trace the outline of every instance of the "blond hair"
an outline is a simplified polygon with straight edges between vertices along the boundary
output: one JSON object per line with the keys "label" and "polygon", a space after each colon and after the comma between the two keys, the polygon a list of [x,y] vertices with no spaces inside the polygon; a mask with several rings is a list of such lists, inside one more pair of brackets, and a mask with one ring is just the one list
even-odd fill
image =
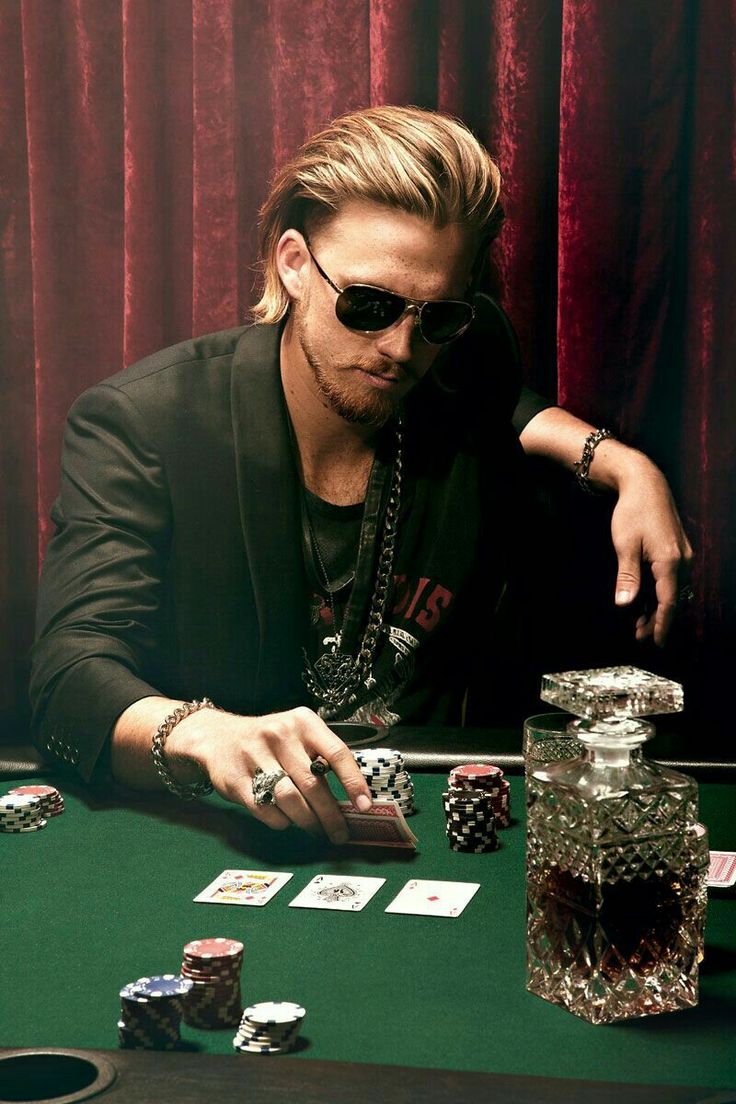
{"label": "blond hair", "polygon": [[465,225],[481,251],[497,233],[504,215],[499,204],[500,172],[488,153],[464,124],[446,115],[413,107],[378,106],[343,115],[308,140],[274,177],[268,197],[260,210],[259,242],[263,283],[262,296],[252,311],[258,322],[277,323],[288,311],[289,300],[276,269],[276,246],[285,230],[292,228],[304,233],[314,230],[350,200],[360,199],[381,203],[418,216],[440,227],[454,222]]}

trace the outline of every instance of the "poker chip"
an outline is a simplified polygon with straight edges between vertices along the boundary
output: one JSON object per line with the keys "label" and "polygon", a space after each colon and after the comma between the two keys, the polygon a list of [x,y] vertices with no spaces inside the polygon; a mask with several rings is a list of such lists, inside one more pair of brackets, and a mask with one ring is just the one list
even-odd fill
{"label": "poker chip", "polygon": [[206,1030],[215,1030],[239,1025],[242,1015],[242,1004],[240,981],[244,950],[243,944],[239,941],[222,937],[192,940],[183,948],[183,958],[180,975],[192,985],[184,1004],[183,1019],[189,1026]]}
{"label": "poker chip", "polygon": [[476,783],[480,782],[487,786],[492,785],[503,778],[503,772],[499,767],[488,764],[472,764],[455,767],[450,771],[450,778],[455,784],[467,782],[473,783],[473,788],[479,788]]}
{"label": "poker chip", "polygon": [[5,794],[0,799],[0,831],[11,834],[39,831],[47,826],[40,797],[33,794]]}
{"label": "poker chip", "polygon": [[443,793],[443,806],[448,817],[458,815],[465,818],[474,809],[481,809],[489,798],[496,829],[508,828],[511,823],[510,794],[510,783],[503,775],[502,769],[492,764],[476,763],[452,768],[448,777],[448,790]]}
{"label": "poker chip", "polygon": [[30,825],[24,826],[3,826],[0,830],[5,833],[12,834],[34,832],[42,829],[47,826],[47,822],[44,818]]}
{"label": "poker chip", "polygon": [[192,983],[182,976],[168,974],[150,977],[141,978],[133,984],[137,994],[151,999],[158,1000],[177,996],[184,997],[192,990]]}
{"label": "poker chip", "polygon": [[235,1050],[244,1053],[277,1054],[289,1052],[293,1048],[298,1037],[306,1012],[301,1005],[287,1001],[269,1001],[249,1006],[244,1010],[232,1045]]}
{"label": "poker chip", "polygon": [[239,941],[222,937],[211,938],[194,940],[184,946],[184,956],[196,960],[202,960],[207,962],[218,961],[222,959],[234,959],[243,955],[244,945]]}
{"label": "poker chip", "polygon": [[354,757],[368,785],[374,801],[381,802],[395,801],[404,816],[410,816],[415,812],[414,789],[410,774],[405,770],[403,757],[399,751],[387,748],[354,750]]}
{"label": "poker chip", "polygon": [[175,1050],[180,1042],[180,1024],[186,1000],[191,990],[190,983],[180,975],[165,974],[142,977],[125,985],[120,991],[121,1017],[117,1024],[119,1046],[129,1049]]}
{"label": "poker chip", "polygon": [[354,749],[354,756],[358,762],[365,762],[372,765],[385,764],[403,763],[403,757],[399,751],[395,749],[385,748]]}
{"label": "poker chip", "polygon": [[64,811],[64,799],[56,787],[45,785],[36,784],[17,787],[9,791],[9,795],[22,796],[33,796],[38,798],[41,804],[42,817],[47,818],[59,815]]}
{"label": "poker chip", "polygon": [[284,1001],[270,1001],[248,1006],[244,1011],[244,1017],[250,1022],[262,1025],[275,1025],[300,1023],[306,1014],[305,1008],[295,1003]]}
{"label": "poker chip", "polygon": [[448,789],[442,793],[442,801],[446,819],[446,834],[451,850],[481,853],[496,850],[498,846],[497,828],[508,823],[508,793],[509,785],[500,769],[489,764],[473,764],[452,769],[448,778]]}

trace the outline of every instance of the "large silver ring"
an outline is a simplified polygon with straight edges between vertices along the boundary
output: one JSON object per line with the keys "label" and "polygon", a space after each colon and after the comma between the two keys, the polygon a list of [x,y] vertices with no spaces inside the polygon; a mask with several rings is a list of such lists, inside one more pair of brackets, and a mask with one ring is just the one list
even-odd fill
{"label": "large silver ring", "polygon": [[285,771],[281,768],[268,772],[256,767],[253,778],[252,789],[254,800],[257,806],[276,804],[274,789],[280,780],[287,776]]}
{"label": "large silver ring", "polygon": [[685,603],[693,601],[695,597],[695,592],[691,585],[686,585],[681,587],[678,593],[678,603]]}

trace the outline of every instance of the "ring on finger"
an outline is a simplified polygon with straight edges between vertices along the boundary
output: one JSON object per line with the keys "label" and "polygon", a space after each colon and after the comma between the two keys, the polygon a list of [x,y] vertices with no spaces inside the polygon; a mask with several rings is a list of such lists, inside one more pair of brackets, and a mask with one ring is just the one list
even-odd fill
{"label": "ring on finger", "polygon": [[252,787],[253,798],[256,806],[275,805],[276,801],[274,790],[279,781],[288,776],[282,768],[266,772],[260,768],[256,768],[253,776]]}

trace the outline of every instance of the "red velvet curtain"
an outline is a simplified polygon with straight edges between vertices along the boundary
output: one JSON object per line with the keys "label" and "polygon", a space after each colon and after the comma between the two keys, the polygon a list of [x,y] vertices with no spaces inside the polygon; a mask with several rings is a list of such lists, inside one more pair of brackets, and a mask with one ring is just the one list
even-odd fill
{"label": "red velvet curtain", "polygon": [[2,503],[0,541],[2,722],[5,732],[23,724],[26,670],[39,559],[49,534],[48,508],[57,491],[61,428],[69,404],[87,385],[160,346],[245,319],[256,279],[255,216],[271,173],[305,136],[339,113],[371,103],[414,103],[459,114],[495,153],[504,174],[508,221],[496,254],[505,304],[521,335],[528,381],[595,423],[608,425],[658,460],[672,481],[697,552],[689,661],[699,671],[734,655],[734,459],[736,286],[735,168],[736,3],[728,0],[403,0],[0,0],[0,223],[3,277],[0,324]]}

